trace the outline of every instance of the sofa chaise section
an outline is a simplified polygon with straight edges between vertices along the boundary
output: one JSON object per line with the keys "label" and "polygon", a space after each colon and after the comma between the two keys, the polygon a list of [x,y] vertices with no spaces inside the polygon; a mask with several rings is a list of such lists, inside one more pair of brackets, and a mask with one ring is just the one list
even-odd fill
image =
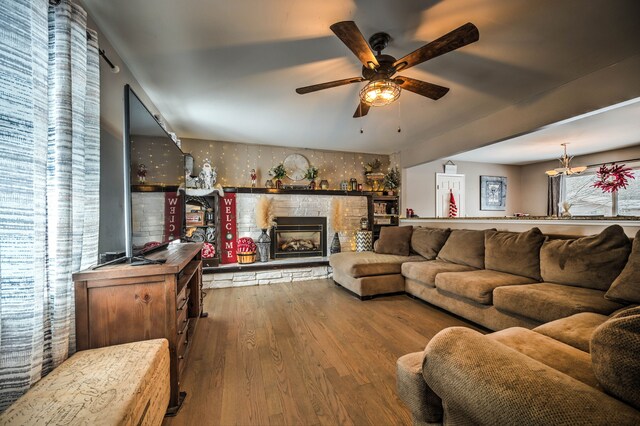
{"label": "sofa chaise section", "polygon": [[426,260],[421,256],[417,255],[403,256],[370,252],[344,252],[331,255],[330,260],[330,265],[333,269],[333,278],[335,282],[364,299],[379,295],[400,293],[405,291],[404,279],[401,274],[401,265],[408,262],[420,262]]}

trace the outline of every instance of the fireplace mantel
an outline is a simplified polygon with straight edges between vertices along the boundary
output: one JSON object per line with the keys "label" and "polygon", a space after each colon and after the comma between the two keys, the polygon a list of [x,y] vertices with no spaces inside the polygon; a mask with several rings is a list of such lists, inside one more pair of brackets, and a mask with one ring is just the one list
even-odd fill
{"label": "fireplace mantel", "polygon": [[224,187],[224,192],[250,194],[273,194],[296,195],[318,195],[341,196],[356,196],[360,197],[364,196],[370,198],[375,195],[382,195],[382,192],[356,191],[330,190],[317,190],[295,189],[287,189],[240,187]]}

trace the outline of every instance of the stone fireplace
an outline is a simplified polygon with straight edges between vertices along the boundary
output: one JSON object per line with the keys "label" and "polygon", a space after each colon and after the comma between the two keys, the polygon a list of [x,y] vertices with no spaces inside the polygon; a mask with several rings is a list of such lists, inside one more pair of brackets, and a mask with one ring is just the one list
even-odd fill
{"label": "stone fireplace", "polygon": [[271,254],[274,259],[327,256],[327,221],[326,217],[308,217],[282,216],[276,218],[277,226],[271,229]]}

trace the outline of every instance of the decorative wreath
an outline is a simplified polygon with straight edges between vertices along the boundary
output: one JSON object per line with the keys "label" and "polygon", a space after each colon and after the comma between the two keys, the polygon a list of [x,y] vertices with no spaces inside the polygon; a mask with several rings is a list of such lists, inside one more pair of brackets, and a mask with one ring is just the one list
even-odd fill
{"label": "decorative wreath", "polygon": [[596,177],[596,181],[593,185],[593,187],[599,188],[605,193],[612,193],[622,188],[626,188],[628,183],[628,179],[635,179],[632,169],[623,164],[619,165],[612,163],[610,166],[602,165],[597,172]]}
{"label": "decorative wreath", "polygon": [[201,254],[202,252],[202,258],[208,259],[214,257],[216,252],[214,246],[210,243],[205,242],[202,249]]}

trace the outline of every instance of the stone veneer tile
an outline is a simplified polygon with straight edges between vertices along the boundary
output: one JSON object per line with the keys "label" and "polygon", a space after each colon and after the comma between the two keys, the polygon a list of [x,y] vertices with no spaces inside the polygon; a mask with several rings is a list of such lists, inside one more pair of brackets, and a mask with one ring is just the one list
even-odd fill
{"label": "stone veneer tile", "polygon": [[245,271],[233,273],[207,274],[203,274],[203,286],[205,289],[247,286],[254,285],[261,285],[322,279],[332,277],[332,269],[327,266],[317,266],[319,267],[296,268],[285,268],[278,270],[247,272]]}

